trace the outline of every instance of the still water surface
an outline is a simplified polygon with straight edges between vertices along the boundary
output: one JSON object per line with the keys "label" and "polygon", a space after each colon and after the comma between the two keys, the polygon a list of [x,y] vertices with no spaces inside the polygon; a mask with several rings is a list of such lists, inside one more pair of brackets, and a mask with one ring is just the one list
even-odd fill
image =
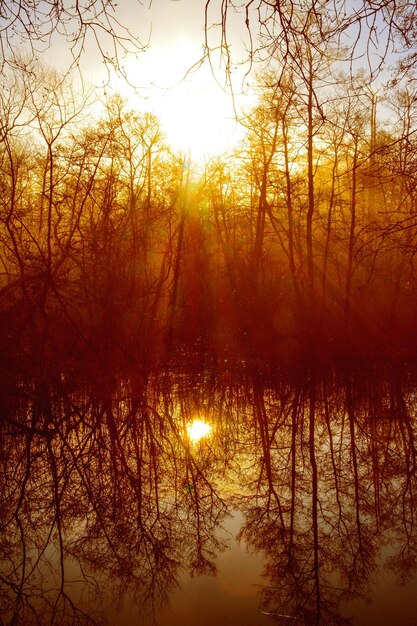
{"label": "still water surface", "polygon": [[211,372],[194,376],[166,374],[147,380],[119,379],[78,382],[61,375],[58,381],[23,381],[3,393],[1,508],[1,619],[4,624],[51,624],[96,623],[174,626],[297,624],[330,626],[338,624],[417,626],[416,400],[414,377],[351,372],[319,378],[308,373],[296,381],[266,380],[258,374],[241,376]]}

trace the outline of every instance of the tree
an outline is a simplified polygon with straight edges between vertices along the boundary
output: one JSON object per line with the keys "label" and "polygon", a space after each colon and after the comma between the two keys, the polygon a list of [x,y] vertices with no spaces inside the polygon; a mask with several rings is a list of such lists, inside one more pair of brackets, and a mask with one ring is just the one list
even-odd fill
{"label": "tree", "polygon": [[[365,0],[353,5],[345,0],[320,0],[313,2],[309,0],[292,0],[288,2],[271,2],[267,0],[247,0],[242,3],[235,0],[225,3],[208,0],[205,7],[206,55],[219,51],[226,59],[226,67],[232,80],[231,69],[236,62],[229,41],[232,37],[230,13],[240,14],[247,36],[247,56],[248,72],[256,61],[267,61],[277,53],[284,61],[283,71],[286,63],[291,64],[298,61],[300,40],[315,50],[318,38],[324,46],[332,40],[335,45],[348,46],[345,57],[350,69],[354,69],[356,58],[361,55],[373,77],[379,73],[393,48],[400,52],[399,71],[407,71],[415,65],[416,57],[415,47],[417,34],[416,27],[417,8],[414,3],[403,0],[396,2],[378,0],[370,4]],[[312,21],[317,25],[317,31],[313,33],[309,28]]]}
{"label": "tree", "polygon": [[[53,73],[38,72],[36,77],[18,67],[10,76],[3,76],[7,97],[3,98],[3,155],[2,235],[5,253],[3,262],[7,276],[8,305],[16,301],[24,318],[22,330],[30,328],[31,343],[36,344],[35,353],[41,351],[46,337],[48,321],[46,302],[55,284],[57,252],[56,245],[57,233],[54,226],[58,209],[55,194],[57,171],[56,145],[58,138],[77,113],[79,104],[73,96],[63,105],[60,99],[62,84]],[[40,136],[47,145],[46,154],[42,153]],[[29,137],[33,142],[29,149]]]}
{"label": "tree", "polygon": [[144,50],[147,44],[143,44],[137,37],[131,33],[128,27],[120,23],[113,0],[84,0],[72,4],[62,0],[5,0],[1,2],[0,15],[0,47],[1,53],[0,70],[3,71],[8,66],[22,65],[21,55],[22,49],[31,59],[36,60],[49,49],[57,38],[63,39],[68,45],[72,59],[71,67],[78,66],[88,44],[93,41],[106,66],[111,67],[123,73],[121,56],[127,54],[136,54]]}

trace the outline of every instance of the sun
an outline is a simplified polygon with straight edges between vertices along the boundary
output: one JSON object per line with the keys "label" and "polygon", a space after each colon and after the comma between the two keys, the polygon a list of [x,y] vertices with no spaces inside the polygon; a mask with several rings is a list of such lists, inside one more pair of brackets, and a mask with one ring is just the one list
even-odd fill
{"label": "sun", "polygon": [[187,425],[187,431],[189,439],[192,443],[196,443],[202,439],[210,435],[212,430],[211,426],[204,420],[199,418],[195,418],[194,420]]}
{"label": "sun", "polygon": [[148,95],[148,101],[160,121],[168,142],[174,149],[191,154],[191,158],[198,161],[218,154],[228,150],[237,143],[239,132],[232,95],[217,83],[210,67],[206,62],[190,71],[190,64],[197,59],[199,54],[190,40],[180,39],[167,49],[161,47],[155,51],[150,70],[153,80],[154,89]]}
{"label": "sun", "polygon": [[157,106],[157,113],[168,141],[175,149],[185,153],[190,153],[193,160],[198,160],[220,154],[232,148],[237,142],[237,126],[231,107],[230,96],[219,89],[209,85],[192,85],[185,84],[177,86],[167,93]]}
{"label": "sun", "polygon": [[[124,85],[120,82],[114,86],[127,101],[130,106],[143,111],[147,110],[155,114],[160,121],[162,130],[168,143],[172,149],[189,154],[193,161],[200,161],[225,152],[233,148],[242,136],[242,129],[236,120],[235,102],[230,92],[219,84],[213,74],[213,70],[207,62],[200,65],[197,61],[201,55],[201,49],[196,48],[195,42],[184,37],[179,37],[169,45],[154,46],[149,52],[125,68],[129,81]],[[129,83],[143,85],[139,91],[142,95],[142,99],[129,90]],[[194,62],[195,68],[191,69]]]}

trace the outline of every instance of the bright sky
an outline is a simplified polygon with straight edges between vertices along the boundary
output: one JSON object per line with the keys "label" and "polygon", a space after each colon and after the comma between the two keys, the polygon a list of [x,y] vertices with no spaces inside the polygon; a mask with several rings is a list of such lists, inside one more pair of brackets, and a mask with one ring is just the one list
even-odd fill
{"label": "bright sky", "polygon": [[[236,123],[234,106],[248,108],[254,104],[254,96],[237,96],[233,100],[230,89],[225,84],[226,74],[224,64],[219,57],[212,59],[212,66],[207,62],[190,72],[190,68],[202,58],[204,39],[204,2],[197,0],[153,0],[150,6],[131,3],[126,0],[118,5],[117,9],[120,22],[129,24],[131,32],[145,42],[149,41],[149,47],[135,59],[129,57],[123,67],[130,84],[137,87],[136,91],[120,77],[112,77],[106,90],[108,94],[119,91],[133,109],[154,112],[160,120],[166,137],[173,147],[184,152],[190,151],[192,160],[199,160],[230,148],[243,133]],[[103,63],[95,65],[99,53],[92,51],[85,63],[84,73],[90,76],[95,85],[103,84],[108,78]],[[244,23],[242,16],[236,16],[235,35],[231,43],[235,56],[245,56],[240,29]],[[220,34],[218,29],[213,29],[209,32],[213,43],[219,40]],[[236,87],[240,88],[239,78],[243,76],[243,71],[237,69],[234,73]],[[217,1],[213,3],[213,12],[220,7]],[[210,17],[215,21],[219,16],[214,14]]]}
{"label": "bright sky", "polygon": [[[225,59],[215,51],[211,58],[211,66],[207,60],[199,67],[190,71],[204,56],[204,36],[205,0],[118,0],[114,14],[120,24],[127,25],[131,33],[143,43],[146,49],[135,58],[131,56],[120,60],[128,82],[120,77],[111,76],[110,81],[96,44],[91,38],[86,44],[81,63],[82,74],[100,89],[97,100],[102,100],[104,88],[108,95],[118,92],[127,100],[130,107],[140,112],[152,111],[160,119],[163,131],[172,147],[185,153],[190,152],[192,161],[200,161],[204,158],[231,148],[243,134],[242,128],[236,123],[235,114],[243,109],[250,110],[257,102],[247,85],[249,79],[244,75],[249,66],[238,63],[248,59],[248,34],[245,25],[245,13],[235,14],[229,4],[227,21],[228,45],[234,64],[232,71],[235,98],[232,99],[230,87],[226,85]],[[210,26],[208,33],[210,46],[213,50],[221,44],[221,7],[225,0],[210,0],[208,22]],[[64,58],[68,56],[68,43],[58,37],[46,60],[55,65],[59,63],[65,64]],[[102,42],[102,52],[112,54],[111,42]],[[251,20],[256,47],[256,10]],[[246,94],[240,94],[243,83]]]}

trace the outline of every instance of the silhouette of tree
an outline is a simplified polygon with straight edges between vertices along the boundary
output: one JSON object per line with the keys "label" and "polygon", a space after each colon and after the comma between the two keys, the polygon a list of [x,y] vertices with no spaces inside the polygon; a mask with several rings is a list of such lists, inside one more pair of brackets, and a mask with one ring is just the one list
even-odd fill
{"label": "silhouette of tree", "polygon": [[35,69],[28,61],[37,60],[50,49],[53,43],[61,40],[67,45],[71,55],[71,67],[77,67],[86,49],[93,44],[107,67],[111,67],[123,74],[122,58],[127,54],[138,54],[146,48],[147,43],[142,43],[136,35],[132,33],[128,26],[121,23],[116,6],[111,0],[94,0],[90,2],[82,1],[72,5],[62,0],[7,0],[1,3],[0,42],[1,58],[0,67],[2,71],[9,66],[20,66],[31,72]]}

